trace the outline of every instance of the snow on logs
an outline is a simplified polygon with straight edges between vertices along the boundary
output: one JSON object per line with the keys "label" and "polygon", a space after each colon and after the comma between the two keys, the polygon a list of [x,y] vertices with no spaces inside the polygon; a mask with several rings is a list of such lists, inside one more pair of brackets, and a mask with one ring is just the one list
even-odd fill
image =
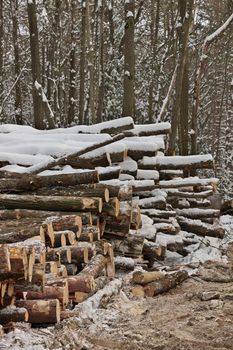
{"label": "snow on logs", "polygon": [[155,169],[160,170],[170,169],[168,170],[176,169],[191,170],[200,168],[204,169],[205,168],[212,169],[214,166],[213,157],[209,154],[205,155],[201,155],[179,156],[173,156],[159,157],[161,156],[153,157],[146,157],[146,156],[140,161],[139,162],[139,168],[146,169]]}

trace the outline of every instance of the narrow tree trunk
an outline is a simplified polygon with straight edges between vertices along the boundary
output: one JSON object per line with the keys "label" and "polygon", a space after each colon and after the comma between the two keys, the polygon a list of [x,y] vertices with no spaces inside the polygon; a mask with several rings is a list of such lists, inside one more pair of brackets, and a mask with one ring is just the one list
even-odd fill
{"label": "narrow tree trunk", "polygon": [[134,40],[134,33],[135,21],[134,17],[135,9],[135,5],[134,0],[125,1],[125,27],[124,50],[124,84],[123,103],[123,107],[122,116],[134,116],[135,110],[134,82],[135,80],[135,63]]}
{"label": "narrow tree trunk", "polygon": [[83,125],[84,117],[85,97],[85,74],[86,54],[86,19],[87,21],[86,15],[87,17],[86,8],[86,0],[82,0],[81,4],[82,8],[81,19],[81,43],[80,64],[80,80],[79,101],[79,124]]}
{"label": "narrow tree trunk", "polygon": [[18,0],[13,0],[15,1],[11,2],[12,8],[12,14],[13,34],[14,55],[15,67],[15,78],[18,79],[15,86],[15,113],[16,123],[20,125],[24,124],[23,123],[22,112],[22,103],[21,90],[19,77],[20,75],[20,59],[19,54],[18,33]]}
{"label": "narrow tree trunk", "polygon": [[[70,125],[74,122],[75,114],[75,109],[76,89],[76,46],[75,29],[75,25],[76,17],[75,19],[76,10],[76,6],[75,1],[71,1],[71,41],[70,58],[69,56],[70,62],[70,81],[69,98],[68,119],[68,125]],[[80,68],[82,64],[82,61],[80,61]]]}
{"label": "narrow tree trunk", "polygon": [[38,93],[36,86],[41,83],[40,61],[39,50],[39,37],[37,23],[36,0],[31,1],[27,0],[27,4],[29,25],[30,38],[31,58],[32,73],[33,83],[33,110],[34,116],[35,128],[40,129],[44,129],[45,127],[43,119],[44,114],[43,109],[42,100]]}

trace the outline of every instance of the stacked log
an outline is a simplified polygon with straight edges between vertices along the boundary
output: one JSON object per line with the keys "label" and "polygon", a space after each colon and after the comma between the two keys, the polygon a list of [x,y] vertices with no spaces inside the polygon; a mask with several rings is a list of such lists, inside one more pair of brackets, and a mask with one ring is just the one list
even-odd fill
{"label": "stacked log", "polygon": [[[133,270],[136,265],[140,265],[148,269],[165,260],[168,253],[175,251],[185,255],[184,243],[190,245],[197,242],[190,235],[210,236],[222,238],[225,232],[218,222],[220,210],[213,205],[212,195],[217,193],[218,180],[214,178],[201,178],[192,175],[194,171],[214,168],[213,160],[210,155],[180,156],[167,157],[165,153],[167,140],[171,127],[169,123],[162,123],[147,125],[134,125],[131,117],[86,127],[81,126],[74,129],[80,133],[81,140],[90,139],[87,147],[81,147],[75,152],[55,159],[50,153],[44,161],[40,158],[39,163],[35,163],[35,156],[27,157],[28,166],[23,174],[7,172],[4,168],[0,172],[0,286],[1,300],[0,311],[5,322],[21,320],[33,323],[53,323],[72,314],[69,309],[73,304],[82,302],[103,286],[102,275],[114,278],[115,268],[125,271]],[[143,274],[143,289],[139,287],[139,294],[152,296],[170,289],[187,277],[184,272],[154,280]],[[44,317],[48,309],[48,318]],[[116,256],[116,267],[113,261]]]}

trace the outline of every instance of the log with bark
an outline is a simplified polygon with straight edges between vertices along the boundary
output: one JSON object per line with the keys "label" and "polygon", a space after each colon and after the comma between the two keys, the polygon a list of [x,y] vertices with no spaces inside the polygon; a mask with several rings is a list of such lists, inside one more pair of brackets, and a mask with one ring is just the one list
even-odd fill
{"label": "log with bark", "polygon": [[160,188],[175,188],[195,186],[206,186],[211,185],[211,189],[219,183],[219,180],[216,178],[201,179],[198,177],[188,177],[186,178],[179,178],[171,180],[165,181],[159,181],[158,186]]}
{"label": "log with bark", "polygon": [[159,260],[164,260],[166,255],[166,246],[162,244],[157,243],[146,240],[145,239],[143,246],[143,255],[144,259],[148,260],[150,265],[153,265],[154,261]]}
{"label": "log with bark", "polygon": [[99,181],[98,172],[95,170],[91,171],[83,171],[78,173],[62,174],[39,176],[27,174],[22,174],[21,178],[0,178],[0,192],[15,193],[22,191],[33,191],[37,189],[43,188],[50,188],[55,186],[58,187],[75,186],[81,184],[88,184],[95,183]]}
{"label": "log with bark", "polygon": [[7,306],[9,307],[3,308],[5,309],[0,309],[0,324],[6,324],[10,322],[27,322],[29,318],[29,315],[27,309],[23,307]]}
{"label": "log with bark", "polygon": [[159,280],[164,277],[164,273],[163,273],[159,271],[148,271],[150,272],[144,271],[136,271],[133,273],[132,280],[133,282],[139,284],[146,284],[155,281]]}
{"label": "log with bark", "polygon": [[194,233],[201,236],[210,236],[214,237],[223,238],[225,233],[225,229],[221,226],[217,225],[213,225],[205,223],[204,223],[200,220],[194,220],[183,217],[177,217],[177,219],[179,223],[181,228],[185,231]]}
{"label": "log with bark", "polygon": [[149,297],[153,297],[159,294],[166,292],[180,284],[188,278],[188,272],[184,270],[180,271],[165,275],[164,277],[156,281],[150,283],[144,287],[145,295]]}
{"label": "log with bark", "polygon": [[169,134],[171,130],[171,124],[167,122],[161,122],[161,123],[141,125],[136,125],[135,124],[134,129],[130,130],[124,132],[125,136],[129,137],[138,136],[140,137],[143,136],[158,135]]}
{"label": "log with bark", "polygon": [[151,169],[164,170],[169,169],[173,170],[180,169],[188,171],[195,169],[212,169],[214,166],[213,157],[209,154],[207,155],[202,155],[180,156],[173,156],[167,157],[169,156],[163,157],[158,156],[156,157],[144,157],[138,164],[140,169]]}
{"label": "log with bark", "polygon": [[189,209],[176,209],[176,212],[178,216],[182,216],[188,218],[194,219],[213,218],[218,218],[220,215],[220,210],[213,209],[195,208],[191,208]]}
{"label": "log with bark", "polygon": [[89,211],[102,212],[102,199],[97,197],[90,198],[78,197],[74,197],[44,196],[22,195],[6,195],[2,194],[4,195],[0,195],[0,207],[8,209],[15,209],[19,208],[26,209],[50,210],[73,211]]}
{"label": "log with bark", "polygon": [[28,322],[32,323],[33,324],[46,324],[56,323],[60,321],[60,304],[58,299],[53,299],[51,300],[17,300],[16,302],[16,306],[21,308],[25,308],[28,312]]}
{"label": "log with bark", "polygon": [[133,235],[131,236],[125,237],[124,240],[114,239],[109,239],[113,247],[114,253],[117,255],[122,255],[128,257],[136,258],[141,256],[142,254],[144,241],[144,237],[142,237],[137,235]]}

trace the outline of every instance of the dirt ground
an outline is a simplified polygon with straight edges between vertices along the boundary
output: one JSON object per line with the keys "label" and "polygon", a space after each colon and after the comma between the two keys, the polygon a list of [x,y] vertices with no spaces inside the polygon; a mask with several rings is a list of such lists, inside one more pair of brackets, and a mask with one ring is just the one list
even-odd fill
{"label": "dirt ground", "polygon": [[[62,322],[54,327],[15,331],[2,338],[0,349],[57,350],[64,349],[71,350],[75,349],[80,350],[163,350],[190,350],[233,349],[233,280],[232,269],[230,265],[211,263],[206,263],[197,274],[187,280],[181,285],[167,293],[153,298],[135,299],[130,292],[130,286],[127,282],[122,291],[111,301],[96,311],[92,319],[81,320],[77,318],[72,318]],[[202,301],[203,295],[214,299]],[[212,278],[215,282],[206,281]],[[213,295],[205,293],[213,291]]]}

